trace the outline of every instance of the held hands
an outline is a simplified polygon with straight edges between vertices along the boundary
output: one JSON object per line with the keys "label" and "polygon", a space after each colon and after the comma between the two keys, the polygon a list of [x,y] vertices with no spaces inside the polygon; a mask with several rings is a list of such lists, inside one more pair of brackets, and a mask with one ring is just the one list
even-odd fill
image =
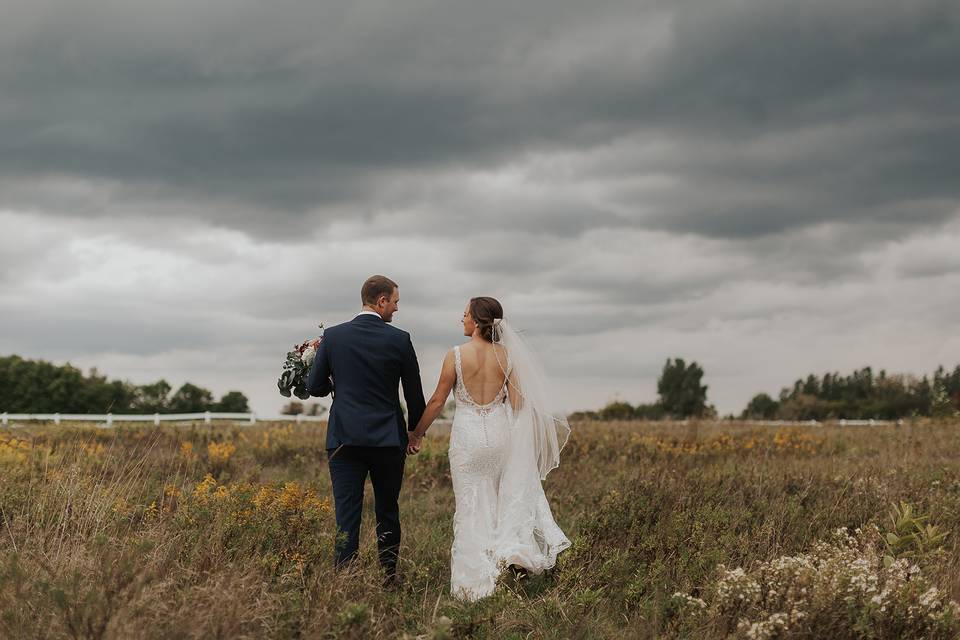
{"label": "held hands", "polygon": [[420,451],[422,443],[423,437],[422,435],[418,435],[416,432],[412,432],[409,436],[407,451],[408,455],[416,455]]}

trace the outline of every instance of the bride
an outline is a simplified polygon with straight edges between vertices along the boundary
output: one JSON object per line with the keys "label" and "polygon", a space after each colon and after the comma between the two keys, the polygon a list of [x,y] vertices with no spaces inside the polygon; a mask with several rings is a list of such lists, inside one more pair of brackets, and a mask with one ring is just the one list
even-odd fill
{"label": "bride", "polygon": [[513,564],[535,574],[554,567],[558,553],[571,545],[553,518],[540,481],[559,464],[559,454],[570,432],[566,419],[550,413],[546,400],[543,371],[525,342],[503,317],[503,308],[495,298],[477,297],[469,301],[463,316],[464,333],[470,341],[447,352],[438,385],[410,439],[408,453],[417,454],[426,431],[440,413],[452,389],[457,403],[448,450],[455,498],[454,537],[451,553],[451,593],[466,600],[477,600],[493,593],[502,568]]}

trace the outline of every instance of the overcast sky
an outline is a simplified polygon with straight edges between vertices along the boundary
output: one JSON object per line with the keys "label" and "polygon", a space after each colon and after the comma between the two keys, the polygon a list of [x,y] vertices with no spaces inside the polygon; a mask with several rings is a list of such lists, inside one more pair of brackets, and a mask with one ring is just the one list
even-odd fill
{"label": "overcast sky", "polygon": [[596,408],[613,399],[654,401],[657,377],[667,357],[683,357],[703,365],[709,400],[723,413],[740,411],[756,391],[774,394],[802,375],[864,367],[919,374],[960,363],[960,8],[956,0],[678,0],[671,2],[534,0],[341,2],[222,0],[1,2],[0,37],[0,353],[70,363],[138,383],[190,381],[220,393],[239,388],[260,412],[277,412],[284,402],[274,386],[285,352],[322,322],[335,325],[359,310],[359,286],[369,274],[384,273],[400,283],[401,304],[394,323],[412,333],[429,395],[445,350],[460,340],[462,307],[472,295],[495,295],[538,347],[567,409]]}

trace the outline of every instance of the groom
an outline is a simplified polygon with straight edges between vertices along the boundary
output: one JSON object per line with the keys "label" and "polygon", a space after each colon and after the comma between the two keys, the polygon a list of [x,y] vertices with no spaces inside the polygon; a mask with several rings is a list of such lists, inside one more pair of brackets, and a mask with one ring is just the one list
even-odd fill
{"label": "groom", "polygon": [[359,542],[364,486],[368,473],[374,490],[379,561],[385,572],[385,585],[396,583],[396,569],[401,535],[398,500],[402,482],[408,436],[397,388],[401,382],[409,412],[409,429],[416,427],[425,408],[417,358],[409,333],[389,325],[399,303],[398,285],[387,277],[376,275],[367,279],[361,290],[362,310],[353,320],[326,330],[308,377],[307,388],[312,396],[325,396],[333,392],[334,398],[329,416],[326,446],[333,489],[338,539],[335,548],[335,564],[339,568],[356,556]]}

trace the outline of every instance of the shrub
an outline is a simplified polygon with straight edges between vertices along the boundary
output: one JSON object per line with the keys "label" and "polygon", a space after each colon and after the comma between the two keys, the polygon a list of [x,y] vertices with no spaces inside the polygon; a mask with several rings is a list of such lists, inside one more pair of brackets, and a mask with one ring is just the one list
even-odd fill
{"label": "shrub", "polygon": [[817,541],[808,553],[779,557],[763,563],[751,571],[718,565],[715,582],[707,588],[707,597],[702,600],[679,592],[675,596],[694,617],[702,619],[705,624],[742,638],[761,639],[778,637],[883,638],[897,639],[906,637],[955,638],[960,631],[960,605],[948,599],[922,575],[920,566],[902,558],[884,562],[881,531],[874,525],[850,533],[845,527],[836,530],[831,541]]}

